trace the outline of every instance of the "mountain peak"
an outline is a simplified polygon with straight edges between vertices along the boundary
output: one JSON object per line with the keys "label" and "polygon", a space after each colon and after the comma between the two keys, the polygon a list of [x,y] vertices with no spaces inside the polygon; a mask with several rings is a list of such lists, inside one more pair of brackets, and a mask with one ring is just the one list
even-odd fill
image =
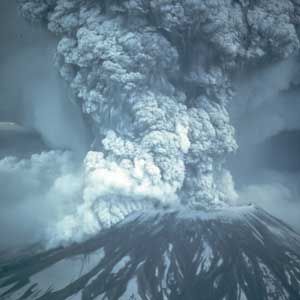
{"label": "mountain peak", "polygon": [[101,232],[93,238],[85,242],[32,255],[14,258],[10,263],[3,263],[0,273],[0,292],[3,299],[126,299],[182,299],[186,300],[201,299],[209,300],[224,299],[232,300],[253,299],[300,299],[300,236],[290,228],[261,209],[251,206],[233,208],[204,212],[174,210],[170,211],[156,211],[133,214],[122,222],[107,230]]}

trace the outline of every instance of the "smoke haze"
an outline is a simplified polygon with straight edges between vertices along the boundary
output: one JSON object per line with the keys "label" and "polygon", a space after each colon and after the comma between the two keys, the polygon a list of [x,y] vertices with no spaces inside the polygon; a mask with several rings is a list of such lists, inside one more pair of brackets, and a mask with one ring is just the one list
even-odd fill
{"label": "smoke haze", "polygon": [[82,156],[88,148],[89,144],[89,136],[82,119],[81,113],[77,106],[71,102],[72,97],[66,86],[59,76],[54,64],[54,54],[58,39],[39,26],[30,25],[18,14],[18,10],[15,1],[3,0],[0,5],[0,17],[5,26],[1,26],[0,33],[2,44],[0,51],[0,90],[1,94],[0,101],[0,121],[14,121],[39,132],[44,140],[50,148],[56,148],[73,150]]}
{"label": "smoke haze", "polygon": [[68,152],[52,151],[34,155],[29,159],[7,158],[0,160],[0,175],[1,197],[0,224],[0,232],[1,238],[0,250],[4,250],[8,248],[16,248],[43,240],[45,240],[45,232],[50,228],[64,216],[72,211],[80,199],[82,183],[79,170],[79,166],[74,164],[74,157]]}
{"label": "smoke haze", "polygon": [[[0,18],[1,22],[0,31],[1,44],[0,51],[0,122],[16,122],[26,128],[37,131],[50,149],[61,149],[61,151],[53,151],[35,155],[31,158],[26,159],[16,158],[7,158],[0,160],[0,185],[1,189],[0,206],[0,231],[1,239],[0,250],[27,245],[45,238],[45,231],[66,214],[71,213],[80,196],[80,187],[82,183],[79,175],[80,161],[85,154],[90,144],[90,137],[81,115],[79,108],[71,102],[72,96],[64,83],[60,78],[54,66],[54,53],[57,43],[57,39],[39,26],[31,26],[19,15],[15,1],[3,0],[0,3]],[[12,149],[21,157],[23,148],[32,148],[32,152],[36,151],[35,142],[30,145],[19,145],[19,149]],[[0,145],[3,149],[7,145]],[[71,153],[64,150],[71,150]]]}
{"label": "smoke haze", "polygon": [[229,163],[242,202],[251,202],[261,206],[296,229],[300,230],[299,212],[300,208],[300,158],[299,154],[300,146],[300,124],[299,111],[300,107],[299,96],[299,89],[297,85],[299,70],[297,63],[298,58],[294,58],[257,71],[242,80],[236,82],[237,93],[231,105],[231,115],[236,131],[239,148],[238,152],[230,158]]}

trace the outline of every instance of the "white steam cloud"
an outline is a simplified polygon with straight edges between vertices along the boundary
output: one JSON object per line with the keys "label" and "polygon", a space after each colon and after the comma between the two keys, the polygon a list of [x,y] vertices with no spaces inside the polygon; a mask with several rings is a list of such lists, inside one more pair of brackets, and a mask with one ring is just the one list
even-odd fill
{"label": "white steam cloud", "polygon": [[75,213],[67,214],[48,231],[51,246],[56,245],[62,242],[79,241],[90,235],[97,233],[100,229],[108,227],[120,221],[133,212],[153,208],[158,199],[166,205],[170,204],[174,205],[178,200],[173,187],[163,182],[160,171],[152,161],[140,160],[136,159],[133,164],[130,160],[123,160],[118,164],[113,161],[107,161],[102,153],[98,152],[89,152],[85,159],[84,164],[83,186],[81,192],[75,191],[83,197],[81,202],[74,205]]}
{"label": "white steam cloud", "polygon": [[1,250],[12,247],[14,248],[26,245],[46,239],[45,234],[48,227],[52,226],[67,214],[72,212],[75,204],[80,202],[80,196],[81,184],[79,168],[74,162],[74,157],[68,152],[52,151],[50,152],[34,155],[29,159],[24,159],[20,160],[16,158],[10,157],[0,160],[0,173],[1,201],[0,220]]}

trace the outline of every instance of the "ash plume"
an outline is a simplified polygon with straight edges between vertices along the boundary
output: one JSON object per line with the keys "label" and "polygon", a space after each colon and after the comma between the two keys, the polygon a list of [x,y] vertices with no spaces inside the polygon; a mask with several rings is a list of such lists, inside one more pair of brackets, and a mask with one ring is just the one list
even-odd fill
{"label": "ash plume", "polygon": [[[297,30],[299,23],[299,7],[295,1],[266,0],[255,3],[251,1],[196,1],[182,0],[175,4],[171,1],[145,1],[135,0],[111,1],[58,0],[19,0],[19,7],[22,14],[31,22],[44,25],[57,36],[56,64],[61,75],[67,83],[92,129],[94,140],[91,150],[86,155],[83,165],[83,182],[81,204],[55,224],[54,236],[59,240],[79,239],[120,220],[133,211],[152,208],[158,206],[182,205],[194,209],[208,209],[225,206],[239,201],[232,177],[225,164],[227,157],[238,149],[231,118],[239,136],[243,124],[236,120],[230,107],[237,107],[237,116],[242,118],[246,100],[251,98],[250,112],[268,104],[268,99],[289,88],[290,82],[295,78],[294,59],[300,48]],[[249,84],[249,70],[262,74]],[[276,121],[269,132],[273,134],[279,130]],[[263,140],[271,134],[266,132],[262,137],[255,136],[254,140]],[[252,89],[261,89],[257,97],[253,97]],[[236,86],[236,77],[247,79]],[[242,109],[238,109],[240,100],[242,98]],[[267,71],[259,71],[264,65]]]}

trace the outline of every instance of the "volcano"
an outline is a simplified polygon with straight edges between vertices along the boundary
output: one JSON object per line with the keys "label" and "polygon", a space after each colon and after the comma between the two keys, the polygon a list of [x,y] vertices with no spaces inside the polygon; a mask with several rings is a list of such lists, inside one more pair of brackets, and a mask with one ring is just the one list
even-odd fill
{"label": "volcano", "polygon": [[289,227],[260,208],[250,205],[242,207],[229,208],[203,212],[187,210],[178,210],[143,212],[135,213],[109,229],[101,231],[98,235],[84,242],[45,251],[18,254],[9,259],[2,258],[0,273],[1,299],[53,299],[57,300],[94,299],[120,299],[124,300],[135,299],[143,299],[226,300],[300,299],[300,236]]}

